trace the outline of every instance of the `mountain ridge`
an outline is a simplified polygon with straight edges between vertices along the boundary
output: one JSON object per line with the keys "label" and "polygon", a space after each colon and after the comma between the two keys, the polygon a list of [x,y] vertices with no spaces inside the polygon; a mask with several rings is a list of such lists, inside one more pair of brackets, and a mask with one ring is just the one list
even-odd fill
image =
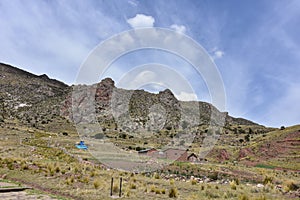
{"label": "mountain ridge", "polygon": [[[71,114],[66,110],[70,110],[70,99],[75,86],[69,86],[62,82],[55,79],[50,79],[46,74],[40,75],[36,75],[8,64],[0,63],[0,72],[1,70],[0,81],[1,87],[0,92],[2,101],[6,99],[11,103],[9,105],[7,102],[8,110],[17,110],[24,107],[29,107],[34,104],[38,104],[44,101],[49,101],[53,99],[57,99],[57,101],[62,101],[64,105],[59,112],[57,109],[56,113],[60,112],[65,117]],[[258,124],[246,119],[232,117],[228,115],[228,112],[221,112],[210,103],[199,101],[179,101],[169,89],[161,91],[157,94],[155,94],[142,90],[128,90],[120,88],[116,88],[114,81],[110,78],[105,78],[98,83],[88,86],[84,85],[80,87],[93,88],[95,91],[95,98],[98,109],[103,110],[110,104],[110,99],[112,94],[112,90],[115,90],[126,93],[131,92],[133,98],[129,101],[131,109],[130,114],[135,117],[147,117],[146,114],[147,109],[145,105],[149,104],[161,103],[164,107],[168,108],[168,114],[173,116],[173,123],[179,116],[178,106],[179,102],[183,104],[198,104],[199,108],[203,113],[207,119],[205,120],[210,120],[206,113],[211,113],[211,111],[215,111],[217,113],[221,113],[226,115],[226,122],[229,123],[247,125],[258,125]],[[139,106],[135,108],[134,104],[138,104]],[[178,126],[175,124],[171,124],[171,126]],[[141,97],[145,97],[147,99],[142,99]],[[50,107],[54,107],[52,103]]]}

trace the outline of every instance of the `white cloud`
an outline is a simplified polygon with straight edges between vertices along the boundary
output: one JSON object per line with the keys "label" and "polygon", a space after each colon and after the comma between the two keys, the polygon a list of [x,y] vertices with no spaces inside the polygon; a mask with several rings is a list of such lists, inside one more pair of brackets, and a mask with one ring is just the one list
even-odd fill
{"label": "white cloud", "polygon": [[169,27],[180,33],[185,34],[186,30],[186,27],[184,25],[180,25],[174,24]]}
{"label": "white cloud", "polygon": [[175,95],[178,100],[185,101],[197,101],[197,95],[193,93],[181,92],[179,94],[175,94]]}
{"label": "white cloud", "polygon": [[137,14],[136,16],[127,20],[127,23],[133,28],[151,27],[155,26],[154,25],[155,20],[152,16],[148,16],[143,14]]}
{"label": "white cloud", "polygon": [[224,56],[225,52],[220,50],[216,50],[214,53],[213,59],[214,58],[215,59],[222,58]]}

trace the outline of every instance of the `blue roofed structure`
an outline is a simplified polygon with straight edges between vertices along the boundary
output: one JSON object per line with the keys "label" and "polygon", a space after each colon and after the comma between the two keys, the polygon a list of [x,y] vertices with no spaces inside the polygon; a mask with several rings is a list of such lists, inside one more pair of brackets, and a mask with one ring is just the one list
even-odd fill
{"label": "blue roofed structure", "polygon": [[79,143],[75,145],[78,149],[82,149],[87,150],[88,149],[87,145],[85,145],[84,141],[80,141]]}

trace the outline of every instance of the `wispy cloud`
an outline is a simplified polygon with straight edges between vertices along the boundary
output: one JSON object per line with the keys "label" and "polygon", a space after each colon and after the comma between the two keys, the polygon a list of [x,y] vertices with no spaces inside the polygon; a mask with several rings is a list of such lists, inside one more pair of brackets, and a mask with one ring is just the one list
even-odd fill
{"label": "wispy cloud", "polygon": [[185,34],[186,32],[186,27],[183,25],[182,25],[173,24],[169,27],[180,33]]}
{"label": "wispy cloud", "polygon": [[[74,82],[80,65],[94,47],[113,35],[132,28],[151,27],[159,27],[172,28],[178,32],[187,34],[204,47],[209,53],[218,67],[225,85],[227,96],[227,109],[231,115],[244,117],[268,125],[291,125],[300,120],[299,116],[296,111],[300,85],[298,81],[300,74],[300,26],[300,3],[296,0],[292,0],[288,2],[276,1],[272,2],[258,1],[254,3],[240,2],[216,3],[212,1],[197,1],[183,2],[179,0],[170,2],[158,1],[154,4],[150,2],[133,0],[101,2],[95,1],[41,1],[16,1],[0,1],[0,44],[0,61],[12,64],[38,74],[46,73],[51,77],[59,79],[71,84]],[[205,82],[197,72],[192,67],[173,55],[166,55],[160,52],[152,54],[145,52],[135,57],[129,57],[111,68],[110,72],[117,74],[115,78],[120,78],[125,73],[136,66],[151,62],[157,62],[175,69],[185,77],[196,90],[198,98],[208,100],[209,96]],[[194,52],[180,44],[180,40],[171,40],[172,44],[192,57]],[[131,44],[134,38],[128,37],[118,43],[112,44],[118,49],[121,43]],[[183,93],[177,92],[177,96],[190,96]]]}
{"label": "wispy cloud", "polygon": [[129,0],[128,2],[130,5],[135,7],[138,6],[138,1],[134,0]]}
{"label": "wispy cloud", "polygon": [[[113,34],[116,30],[120,30],[121,25],[117,21],[101,12],[96,11],[92,2],[87,3],[75,2],[72,5],[66,2],[61,1],[57,2],[53,1],[51,3],[42,1],[37,2],[29,1],[25,4],[18,2],[8,2],[0,4],[0,11],[4,16],[0,20],[0,26],[1,30],[0,39],[2,46],[0,50],[0,57],[1,61],[22,67],[34,73],[48,73],[49,76],[71,83],[73,82],[79,67],[81,63],[92,49],[103,39]],[[93,16],[88,12],[86,10],[93,12]]]}

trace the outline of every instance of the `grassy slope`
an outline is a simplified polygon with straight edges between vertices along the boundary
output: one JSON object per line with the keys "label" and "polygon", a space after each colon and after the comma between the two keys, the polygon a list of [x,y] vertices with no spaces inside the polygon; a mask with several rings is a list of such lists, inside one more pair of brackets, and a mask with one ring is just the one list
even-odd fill
{"label": "grassy slope", "polygon": [[[258,167],[250,168],[238,163],[236,164],[231,163],[223,164],[210,162],[202,165],[195,165],[180,163],[170,166],[170,169],[174,168],[181,173],[187,174],[187,170],[194,173],[200,171],[199,177],[204,174],[209,175],[214,172],[218,172],[221,178],[232,180],[234,177],[238,177],[242,180],[249,175],[256,175],[261,178],[261,182],[266,177],[272,177],[274,181],[263,189],[259,188],[252,184],[247,185],[245,181],[234,187],[235,183],[231,184],[217,184],[217,182],[207,183],[196,183],[194,186],[188,177],[188,181],[171,181],[164,179],[159,176],[152,174],[141,174],[133,176],[129,173],[112,170],[107,170],[98,164],[90,164],[82,160],[82,158],[93,161],[91,155],[86,151],[77,150],[74,145],[79,139],[76,132],[72,126],[65,125],[64,129],[70,135],[66,136],[53,132],[43,131],[20,126],[11,122],[1,126],[0,131],[1,135],[0,146],[1,163],[0,174],[6,174],[8,179],[12,179],[29,184],[41,190],[70,198],[109,199],[109,189],[111,176],[117,179],[121,176],[124,178],[123,191],[125,199],[168,199],[171,188],[176,188],[179,199],[200,199],[217,198],[222,199],[227,198],[232,199],[247,198],[252,199],[265,197],[268,199],[286,199],[290,196],[284,195],[274,188],[275,181],[284,185],[286,181],[292,180],[299,183],[298,173],[287,171],[275,171],[271,169],[257,168]],[[293,127],[284,131],[274,133],[282,135],[299,128]],[[278,138],[275,134],[269,134],[267,139]],[[66,151],[61,150],[62,146]]]}

